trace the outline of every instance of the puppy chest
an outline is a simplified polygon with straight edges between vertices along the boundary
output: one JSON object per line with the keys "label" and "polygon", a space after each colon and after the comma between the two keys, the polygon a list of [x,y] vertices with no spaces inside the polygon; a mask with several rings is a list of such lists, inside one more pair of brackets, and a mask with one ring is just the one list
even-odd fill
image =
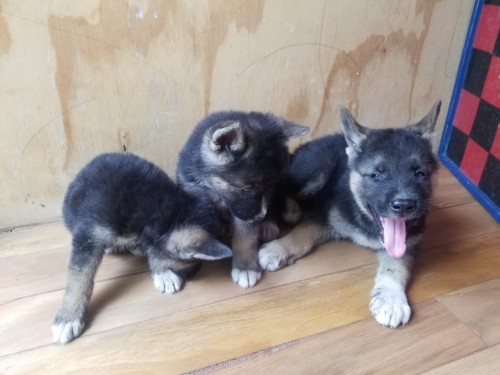
{"label": "puppy chest", "polygon": [[375,238],[363,232],[363,230],[346,219],[336,207],[334,207],[329,211],[328,223],[333,233],[333,237],[337,239],[350,239],[355,243],[362,246],[377,250],[384,246],[379,238]]}

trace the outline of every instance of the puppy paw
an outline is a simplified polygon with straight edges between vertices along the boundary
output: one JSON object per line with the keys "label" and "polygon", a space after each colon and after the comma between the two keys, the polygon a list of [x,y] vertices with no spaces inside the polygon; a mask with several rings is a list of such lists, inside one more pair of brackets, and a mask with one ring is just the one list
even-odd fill
{"label": "puppy paw", "polygon": [[85,324],[83,320],[64,320],[60,318],[56,317],[52,325],[53,341],[57,343],[64,344],[68,343],[76,338],[80,336],[83,331]]}
{"label": "puppy paw", "polygon": [[268,242],[278,238],[280,232],[279,228],[274,222],[270,221],[264,221],[261,223],[260,232],[260,240],[264,242]]}
{"label": "puppy paw", "polygon": [[259,264],[263,269],[271,271],[275,271],[293,263],[295,261],[290,258],[288,253],[286,249],[279,240],[276,240],[264,245],[259,252]]}
{"label": "puppy paw", "polygon": [[242,288],[246,289],[254,286],[261,277],[261,272],[257,271],[249,270],[244,270],[236,268],[233,268],[231,274],[234,283],[238,284]]}
{"label": "puppy paw", "polygon": [[301,219],[302,213],[301,209],[299,205],[294,199],[288,198],[287,197],[285,208],[282,214],[282,217],[285,222],[289,224],[295,224]]}
{"label": "puppy paw", "polygon": [[164,293],[174,294],[178,292],[182,289],[184,282],[183,278],[178,275],[174,272],[170,270],[168,270],[162,273],[157,273],[153,274],[154,285],[159,292]]}
{"label": "puppy paw", "polygon": [[408,304],[406,296],[402,291],[380,288],[375,288],[372,292],[371,297],[370,309],[371,313],[378,323],[386,327],[395,328],[401,325],[405,325],[409,321],[411,314],[411,310]]}

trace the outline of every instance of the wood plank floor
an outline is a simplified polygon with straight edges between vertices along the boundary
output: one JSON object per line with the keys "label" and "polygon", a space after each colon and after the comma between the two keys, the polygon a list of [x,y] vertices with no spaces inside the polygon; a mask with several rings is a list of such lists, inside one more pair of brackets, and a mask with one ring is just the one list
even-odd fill
{"label": "wood plank floor", "polygon": [[60,221],[0,234],[0,374],[175,374],[182,373],[261,374],[500,374],[500,227],[445,169],[441,167],[423,248],[408,292],[414,315],[408,325],[394,330],[381,327],[370,316],[368,309],[369,296],[377,266],[375,254],[348,242],[327,243],[289,268],[273,273],[266,273],[254,289],[242,290],[230,281],[230,262],[206,263],[199,274],[177,295],[163,295],[155,291],[144,261],[130,256],[106,256],[100,268],[91,304],[91,319],[83,337],[65,346],[52,344],[50,325],[62,297],[69,251],[70,237]]}

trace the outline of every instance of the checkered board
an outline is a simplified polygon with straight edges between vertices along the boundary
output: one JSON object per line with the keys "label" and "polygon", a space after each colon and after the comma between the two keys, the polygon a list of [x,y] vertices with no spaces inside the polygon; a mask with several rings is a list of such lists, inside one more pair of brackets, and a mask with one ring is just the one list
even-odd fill
{"label": "checkered board", "polygon": [[439,155],[441,160],[464,185],[488,210],[500,223],[500,79],[500,0],[477,0],[475,6],[450,106],[440,147]]}

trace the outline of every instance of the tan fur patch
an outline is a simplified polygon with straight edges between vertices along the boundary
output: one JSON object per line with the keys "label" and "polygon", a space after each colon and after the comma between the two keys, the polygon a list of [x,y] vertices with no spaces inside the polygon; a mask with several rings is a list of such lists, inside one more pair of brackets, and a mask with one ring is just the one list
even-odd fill
{"label": "tan fur patch", "polygon": [[204,230],[198,227],[186,227],[181,229],[177,229],[172,232],[167,242],[166,246],[167,250],[173,252],[177,253],[181,253],[198,247],[209,238],[209,234]]}
{"label": "tan fur patch", "polygon": [[96,225],[93,229],[92,231],[92,235],[97,241],[102,242],[108,244],[110,244],[115,241],[116,237],[117,237],[116,233],[109,228],[102,226]]}
{"label": "tan fur patch", "polygon": [[364,213],[369,217],[371,217],[369,210],[365,206],[360,196],[359,192],[362,188],[363,181],[362,180],[362,176],[358,173],[354,171],[351,171],[349,181],[351,190],[357,204],[363,212]]}
{"label": "tan fur patch", "polygon": [[299,223],[289,234],[282,238],[268,243],[263,246],[259,252],[259,262],[262,268],[272,271],[274,271],[292,263],[308,254],[314,246],[321,244],[331,239],[333,234],[328,226],[325,226],[306,220]]}
{"label": "tan fur patch", "polygon": [[232,161],[233,159],[232,155],[227,153],[219,153],[213,150],[211,146],[212,141],[210,136],[207,132],[204,137],[200,150],[201,155],[203,160],[210,164],[217,165],[223,165],[228,163]]}
{"label": "tan fur patch", "polygon": [[340,213],[336,207],[330,210],[328,219],[330,226],[335,230],[335,236],[340,239],[344,239],[349,238],[355,243],[359,245],[367,247],[373,249],[381,249],[383,245],[380,239],[374,239],[367,237],[359,227],[350,223],[346,220],[343,217]]}
{"label": "tan fur patch", "polygon": [[228,182],[221,178],[216,176],[212,176],[208,178],[209,185],[215,190],[218,190],[223,191],[231,189],[232,187]]}

